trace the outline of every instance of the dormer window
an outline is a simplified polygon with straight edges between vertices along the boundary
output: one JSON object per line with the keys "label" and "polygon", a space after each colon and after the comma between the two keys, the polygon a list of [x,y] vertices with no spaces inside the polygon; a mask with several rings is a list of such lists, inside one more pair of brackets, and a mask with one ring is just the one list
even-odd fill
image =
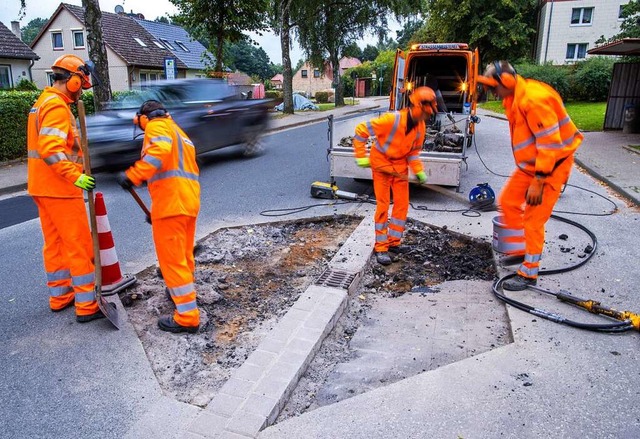
{"label": "dormer window", "polygon": [[147,45],[140,39],[136,37],[134,37],[134,39],[139,45],[143,47],[147,47]]}
{"label": "dormer window", "polygon": [[155,40],[152,42],[158,47],[162,49],[166,49],[166,47],[161,44],[161,43]]}
{"label": "dormer window", "polygon": [[175,42],[177,46],[185,52],[189,52],[189,50],[183,42],[176,40]]}

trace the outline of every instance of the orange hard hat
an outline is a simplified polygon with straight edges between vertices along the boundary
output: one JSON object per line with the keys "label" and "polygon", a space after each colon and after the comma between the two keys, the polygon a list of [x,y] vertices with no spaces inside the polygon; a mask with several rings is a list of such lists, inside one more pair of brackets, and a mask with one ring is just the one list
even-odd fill
{"label": "orange hard hat", "polygon": [[[73,75],[78,75],[81,79],[81,85],[82,89],[89,89],[92,85],[90,81],[90,71],[86,64],[86,62],[76,55],[67,54],[61,56],[54,61],[52,68],[57,68],[67,70],[71,75],[69,81],[73,81]],[[77,87],[78,90],[81,87]],[[69,84],[73,86],[74,84]]]}
{"label": "orange hard hat", "polygon": [[434,91],[429,87],[423,86],[415,89],[409,98],[411,103],[414,107],[421,107],[426,105],[430,106],[433,112],[437,112],[436,96]]}

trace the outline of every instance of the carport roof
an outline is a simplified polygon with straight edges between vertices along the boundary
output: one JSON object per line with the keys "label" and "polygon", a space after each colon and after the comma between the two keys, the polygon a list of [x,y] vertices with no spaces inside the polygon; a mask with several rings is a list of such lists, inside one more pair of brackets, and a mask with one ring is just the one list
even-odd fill
{"label": "carport roof", "polygon": [[614,55],[627,56],[640,55],[640,38],[625,38],[591,49],[586,52],[591,55]]}

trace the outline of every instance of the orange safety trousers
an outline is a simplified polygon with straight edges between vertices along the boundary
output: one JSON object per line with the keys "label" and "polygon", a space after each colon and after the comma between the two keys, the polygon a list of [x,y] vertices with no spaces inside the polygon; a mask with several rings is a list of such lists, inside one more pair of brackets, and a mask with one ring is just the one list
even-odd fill
{"label": "orange safety trousers", "polygon": [[152,222],[153,237],[161,272],[176,308],[173,316],[176,323],[182,326],[199,326],[200,316],[196,301],[196,293],[194,283],[194,275],[195,267],[193,249],[195,239],[196,217],[179,215],[165,218],[154,218]]}
{"label": "orange safety trousers", "polygon": [[559,197],[562,186],[568,180],[570,171],[574,161],[573,156],[569,156],[564,161],[552,174],[545,179],[542,201],[541,205],[533,206],[526,204],[526,193],[534,177],[518,168],[513,173],[502,190],[498,200],[501,208],[505,227],[506,240],[511,250],[506,253],[514,255],[524,255],[524,260],[517,272],[520,276],[537,279],[545,237],[545,225],[549,218]]}
{"label": "orange safety trousers", "polygon": [[[372,154],[372,165],[373,183],[376,202],[376,209],[374,218],[375,226],[375,243],[374,248],[376,252],[386,252],[390,246],[399,246],[404,232],[409,205],[409,193],[408,168],[405,162],[403,172],[398,172],[394,169],[402,166],[391,167],[388,163],[378,168],[387,172],[377,171],[378,167],[373,159],[376,155]],[[388,215],[391,191],[393,194],[394,202],[390,219]]]}
{"label": "orange safety trousers", "polygon": [[99,310],[95,295],[95,270],[93,262],[93,248],[86,210],[83,198],[59,198],[34,196],[34,201],[38,208],[44,240],[43,253],[44,265],[47,276],[47,284],[50,294],[49,301],[51,310],[60,310],[75,300],[76,315],[81,316],[93,314]]}

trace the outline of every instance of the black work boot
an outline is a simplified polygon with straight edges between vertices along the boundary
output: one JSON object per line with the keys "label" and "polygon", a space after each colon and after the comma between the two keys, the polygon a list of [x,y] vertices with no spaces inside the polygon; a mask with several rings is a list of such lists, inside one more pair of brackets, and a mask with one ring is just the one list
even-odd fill
{"label": "black work boot", "polygon": [[407,245],[400,245],[396,246],[390,246],[388,250],[390,253],[397,254],[404,254],[409,253],[412,249],[412,247]]}
{"label": "black work boot", "polygon": [[389,265],[393,262],[391,258],[387,252],[376,252],[376,259],[379,264],[384,265]]}
{"label": "black work boot", "polygon": [[178,333],[184,332],[191,333],[197,333],[199,326],[182,326],[175,322],[173,316],[161,316],[158,321],[158,327],[162,330],[167,332]]}
{"label": "black work boot", "polygon": [[503,289],[511,291],[520,291],[524,290],[528,288],[528,286],[535,285],[537,284],[537,278],[527,278],[522,276],[518,274],[518,275],[503,282],[502,285]]}
{"label": "black work boot", "polygon": [[[76,316],[76,321],[79,323],[86,323],[94,320],[101,319],[105,317],[104,313],[99,309],[96,313],[90,314],[91,315]],[[114,303],[108,302],[107,306],[111,306],[114,310],[116,309],[116,305]]]}

